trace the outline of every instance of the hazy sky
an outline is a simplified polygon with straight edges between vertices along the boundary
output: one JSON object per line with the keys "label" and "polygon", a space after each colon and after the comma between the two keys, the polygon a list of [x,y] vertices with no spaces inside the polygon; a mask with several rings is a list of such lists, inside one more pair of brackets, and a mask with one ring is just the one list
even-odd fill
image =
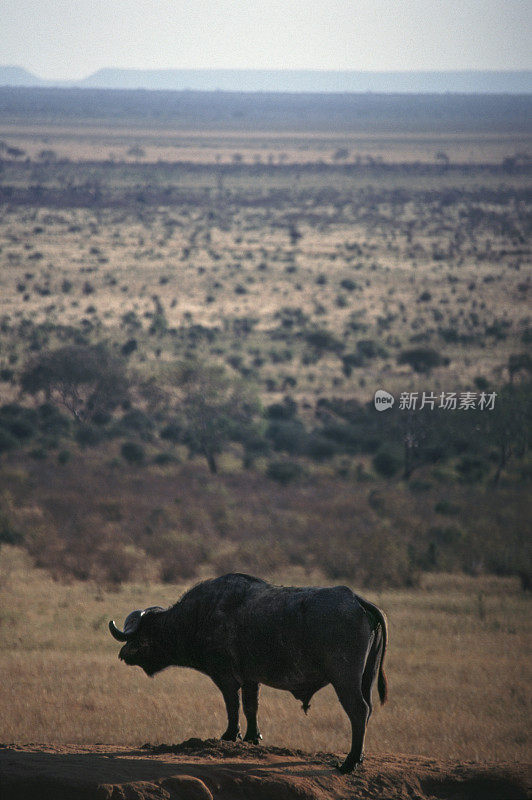
{"label": "hazy sky", "polygon": [[106,66],[147,69],[188,68],[241,68],[374,70],[531,69],[532,0],[0,0],[0,64],[20,65],[47,79],[78,79]]}

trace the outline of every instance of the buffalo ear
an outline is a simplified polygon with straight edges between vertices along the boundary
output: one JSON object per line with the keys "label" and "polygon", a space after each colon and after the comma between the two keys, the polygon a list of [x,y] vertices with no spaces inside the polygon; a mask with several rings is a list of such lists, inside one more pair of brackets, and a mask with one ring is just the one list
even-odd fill
{"label": "buffalo ear", "polygon": [[142,611],[142,616],[150,612],[161,612],[165,610],[164,608],[157,606],[153,606],[147,608]]}
{"label": "buffalo ear", "polygon": [[128,615],[125,621],[124,626],[124,633],[126,636],[128,638],[134,634],[137,630],[139,626],[141,617],[143,616],[145,612],[140,610],[135,610]]}

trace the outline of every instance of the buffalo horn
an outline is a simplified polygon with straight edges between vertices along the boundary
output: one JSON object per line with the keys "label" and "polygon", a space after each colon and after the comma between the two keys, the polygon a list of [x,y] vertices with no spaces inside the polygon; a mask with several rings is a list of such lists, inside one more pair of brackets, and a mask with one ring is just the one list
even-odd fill
{"label": "buffalo horn", "polygon": [[109,621],[109,629],[113,637],[118,641],[123,642],[127,641],[127,635],[123,632],[118,629],[113,620]]}
{"label": "buffalo horn", "polygon": [[115,624],[113,620],[109,622],[109,629],[114,638],[119,641],[127,641],[138,629],[141,617],[148,612],[163,611],[162,607],[154,606],[141,611],[142,610],[136,610],[130,613],[127,617],[124,624],[124,630],[120,631]]}

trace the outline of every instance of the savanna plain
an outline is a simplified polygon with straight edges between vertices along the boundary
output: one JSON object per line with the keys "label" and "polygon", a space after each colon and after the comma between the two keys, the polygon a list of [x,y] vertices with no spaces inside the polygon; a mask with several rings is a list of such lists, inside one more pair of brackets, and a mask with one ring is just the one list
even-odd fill
{"label": "savanna plain", "polygon": [[[148,93],[0,89],[0,664],[0,740],[6,743],[103,743],[137,746],[219,736],[225,727],[222,697],[205,676],[173,668],[152,679],[120,662],[106,624],[136,608],[171,604],[201,578],[242,570],[282,584],[349,585],[385,610],[389,624],[389,704],[374,710],[365,746],[371,757],[406,753],[465,762],[527,762],[530,751],[530,481],[531,473],[530,161],[529,98],[461,99],[312,98],[288,100],[276,97]],[[293,696],[263,687],[260,714],[264,744],[339,754],[348,747],[348,722],[330,686],[317,694],[306,717]],[[372,398],[379,388],[395,396],[393,408],[377,412]]]}

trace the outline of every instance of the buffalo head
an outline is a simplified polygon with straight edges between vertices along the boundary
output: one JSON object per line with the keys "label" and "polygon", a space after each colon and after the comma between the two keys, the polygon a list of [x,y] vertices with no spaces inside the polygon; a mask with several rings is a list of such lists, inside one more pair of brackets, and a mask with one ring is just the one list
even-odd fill
{"label": "buffalo head", "polygon": [[150,607],[144,610],[135,610],[128,615],[125,621],[123,630],[119,629],[112,619],[109,623],[109,628],[112,635],[117,641],[125,643],[119,653],[119,658],[129,665],[139,665],[150,677],[169,665],[168,653],[164,649],[164,634],[161,624],[161,615],[165,610],[160,607]]}

